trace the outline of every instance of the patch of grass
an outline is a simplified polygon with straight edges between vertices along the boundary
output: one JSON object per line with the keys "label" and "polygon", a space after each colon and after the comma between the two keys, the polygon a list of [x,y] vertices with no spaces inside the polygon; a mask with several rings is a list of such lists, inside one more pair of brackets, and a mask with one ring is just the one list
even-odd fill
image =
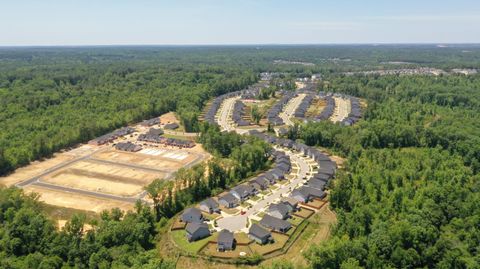
{"label": "patch of grass", "polygon": [[248,254],[246,255],[251,255],[252,253],[249,247],[247,246],[239,246],[237,245],[235,249],[231,251],[229,251],[221,252],[217,251],[217,244],[213,243],[210,243],[203,249],[202,254],[203,254],[215,257],[224,258],[236,258],[240,257],[240,252],[244,252]]}
{"label": "patch of grass", "polygon": [[260,197],[258,196],[252,196],[250,199],[250,200],[255,201],[261,200],[260,199]]}
{"label": "patch of grass", "polygon": [[171,236],[176,245],[183,250],[193,254],[197,254],[199,250],[207,244],[209,240],[214,240],[215,237],[216,239],[217,233],[214,234],[210,236],[200,240],[192,242],[188,242],[185,230],[174,230],[176,231],[171,231]]}
{"label": "patch of grass", "polygon": [[250,245],[250,249],[251,248],[253,252],[256,252],[263,255],[263,254],[272,252],[273,251],[282,249],[283,247],[286,243],[289,237],[286,235],[274,233],[272,233],[272,237],[274,238],[274,242],[269,244],[262,245],[255,243]]}
{"label": "patch of grass", "polygon": [[310,201],[306,204],[308,205],[316,208],[318,208],[325,204],[325,201],[314,199],[316,200]]}
{"label": "patch of grass", "polygon": [[247,244],[251,242],[252,241],[248,236],[246,233],[242,232],[238,233],[235,233],[234,236],[237,242],[238,243],[243,244]]}
{"label": "patch of grass", "polygon": [[256,215],[261,218],[264,216],[265,216],[266,213],[264,212],[260,212]]}
{"label": "patch of grass", "polygon": [[289,219],[288,218],[288,222],[289,222],[294,226],[299,226],[304,219],[299,217],[293,216]]}
{"label": "patch of grass", "polygon": [[168,134],[166,134],[166,133],[161,136],[168,138],[172,138],[176,139],[189,141],[192,140],[190,137],[176,135]]}
{"label": "patch of grass", "polygon": [[303,218],[309,218],[313,213],[314,215],[314,211],[309,209],[304,208],[300,208],[298,211],[294,212],[295,215]]}
{"label": "patch of grass", "polygon": [[51,219],[55,221],[62,220],[70,220],[72,216],[78,214],[82,214],[86,216],[86,218],[87,222],[93,220],[100,220],[100,216],[98,213],[91,211],[87,211],[69,208],[62,207],[46,204],[42,204],[42,208],[44,211]]}

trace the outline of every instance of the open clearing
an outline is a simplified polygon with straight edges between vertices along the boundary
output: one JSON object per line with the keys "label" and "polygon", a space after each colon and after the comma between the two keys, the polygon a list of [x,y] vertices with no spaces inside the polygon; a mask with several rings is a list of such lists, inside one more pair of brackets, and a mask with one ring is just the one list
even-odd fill
{"label": "open clearing", "polygon": [[41,178],[41,182],[45,182],[53,184],[72,188],[106,193],[123,196],[131,196],[139,194],[142,190],[144,186],[148,184],[157,178],[164,178],[166,174],[158,172],[157,173],[139,170],[133,168],[97,163],[92,160],[87,161],[79,161],[66,168]]}
{"label": "open clearing", "polygon": [[130,202],[125,202],[114,200],[108,199],[104,199],[96,197],[80,194],[68,192],[54,190],[47,188],[33,185],[29,185],[23,188],[27,193],[35,192],[40,194],[40,201],[53,205],[81,210],[86,210],[95,212],[99,213],[105,210],[109,210],[113,208],[119,208],[123,210],[133,210],[134,204]]}
{"label": "open clearing", "polygon": [[144,154],[142,151],[135,153],[118,151],[113,149],[104,152],[100,152],[93,155],[94,159],[105,160],[113,160],[116,162],[126,164],[132,164],[144,167],[152,168],[162,170],[176,170],[180,168],[184,165],[196,159],[196,156],[183,152],[181,154],[188,154],[181,160],[173,158],[179,156],[180,156],[178,152],[174,153],[176,151],[167,150],[155,152],[159,155],[151,154],[156,151],[147,151],[150,150],[158,150],[156,149],[144,149]]}
{"label": "open clearing", "polygon": [[40,200],[49,205],[87,211],[99,212],[117,207],[124,210],[132,210],[136,200],[140,199],[148,201],[144,187],[156,179],[170,179],[174,172],[183,167],[188,167],[200,162],[209,157],[200,145],[187,149],[170,146],[146,144],[142,143],[143,149],[138,152],[131,152],[121,151],[114,148],[115,143],[129,141],[135,143],[140,131],[146,132],[149,128],[143,128],[138,124],[136,132],[128,136],[121,137],[111,143],[99,146],[87,144],[81,145],[70,150],[57,153],[51,158],[36,162],[24,167],[5,177],[0,177],[0,184],[8,186],[17,186],[23,188],[27,192],[35,192],[40,194]]}

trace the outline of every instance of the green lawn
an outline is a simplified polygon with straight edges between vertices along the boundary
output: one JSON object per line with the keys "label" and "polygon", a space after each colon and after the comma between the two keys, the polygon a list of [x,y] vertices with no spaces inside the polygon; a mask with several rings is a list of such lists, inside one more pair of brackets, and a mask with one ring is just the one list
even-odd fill
{"label": "green lawn", "polygon": [[167,134],[166,133],[161,136],[168,138],[172,138],[182,140],[191,140],[191,138],[185,136],[181,136],[177,135]]}
{"label": "green lawn", "polygon": [[272,185],[268,188],[271,190],[276,190],[279,188],[277,186],[273,185]]}
{"label": "green lawn", "polygon": [[260,199],[260,197],[258,196],[252,196],[250,199],[250,200],[255,201],[261,200]]}
{"label": "green lawn", "polygon": [[213,240],[217,237],[217,233],[214,234],[206,238],[196,241],[192,242],[188,242],[187,238],[186,237],[186,231],[184,230],[174,230],[176,231],[171,231],[172,240],[176,243],[177,246],[186,251],[190,253],[197,254],[200,249],[208,243],[208,241]]}
{"label": "green lawn", "polygon": [[268,195],[270,192],[270,190],[268,189],[264,190],[261,192],[261,194],[266,195]]}
{"label": "green lawn", "polygon": [[288,222],[290,222],[293,226],[297,226],[300,225],[303,220],[302,218],[294,216],[292,216],[289,220],[288,218]]}
{"label": "green lawn", "polygon": [[263,245],[260,245],[256,243],[251,244],[250,247],[251,248],[253,252],[258,252],[256,253],[263,254],[268,253],[272,251],[279,250],[283,248],[289,237],[286,235],[279,234],[275,233],[272,233],[272,237],[274,238],[274,242],[272,243],[267,244]]}

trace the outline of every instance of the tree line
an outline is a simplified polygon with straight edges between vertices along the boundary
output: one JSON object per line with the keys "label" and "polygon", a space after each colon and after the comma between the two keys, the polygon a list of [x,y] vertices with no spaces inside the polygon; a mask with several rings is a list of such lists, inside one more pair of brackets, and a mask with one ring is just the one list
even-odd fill
{"label": "tree line", "polygon": [[366,102],[363,120],[353,127],[347,127],[329,122],[310,123],[300,126],[294,137],[308,144],[321,146],[347,158],[345,170],[340,172],[331,187],[330,204],[337,214],[338,222],[333,231],[333,237],[327,241],[315,244],[304,254],[312,268],[477,268],[479,263],[480,225],[478,202],[480,198],[479,190],[480,130],[478,124],[479,116],[477,103],[479,99],[480,77],[453,76],[436,78],[425,76],[406,77],[392,76],[368,76],[338,77],[326,78],[325,85],[336,91],[363,97]]}

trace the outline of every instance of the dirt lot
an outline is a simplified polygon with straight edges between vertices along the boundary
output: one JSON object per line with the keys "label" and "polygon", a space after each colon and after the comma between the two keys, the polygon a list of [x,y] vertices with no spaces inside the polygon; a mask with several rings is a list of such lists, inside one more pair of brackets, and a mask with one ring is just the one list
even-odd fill
{"label": "dirt lot", "polygon": [[30,178],[43,172],[49,168],[67,161],[74,159],[74,156],[63,153],[56,154],[55,158],[48,159],[44,161],[37,161],[27,166],[18,169],[13,173],[5,177],[0,177],[0,183],[6,186],[10,186],[26,180]]}
{"label": "dirt lot", "polygon": [[40,181],[71,188],[105,193],[123,196],[133,196],[138,194],[143,190],[143,186],[148,184],[157,178],[164,178],[165,174],[144,171],[132,168],[112,165],[102,164],[91,160],[87,161],[79,161],[66,168],[45,176]]}
{"label": "dirt lot", "polygon": [[57,206],[71,208],[81,210],[87,210],[99,213],[105,210],[109,210],[113,208],[117,207],[123,210],[133,210],[134,204],[127,202],[123,202],[114,200],[104,199],[74,193],[64,192],[53,190],[38,186],[30,185],[23,188],[28,193],[35,192],[40,194],[40,201]]}
{"label": "dirt lot", "polygon": [[107,151],[94,154],[93,157],[97,159],[103,160],[114,161],[120,163],[132,164],[156,169],[167,170],[176,170],[180,168],[184,165],[196,158],[196,156],[190,154],[184,159],[180,161],[172,158],[163,157],[170,151],[166,151],[157,156],[140,153],[123,152],[112,149]]}

